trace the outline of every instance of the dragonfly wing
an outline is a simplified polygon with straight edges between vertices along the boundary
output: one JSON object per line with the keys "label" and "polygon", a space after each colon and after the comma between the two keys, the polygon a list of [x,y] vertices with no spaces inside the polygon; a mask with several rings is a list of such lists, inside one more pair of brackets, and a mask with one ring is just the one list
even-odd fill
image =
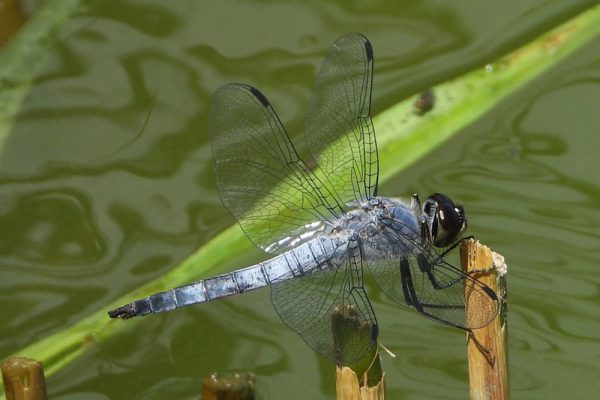
{"label": "dragonfly wing", "polygon": [[360,33],[349,33],[339,38],[331,47],[317,77],[315,88],[309,102],[305,134],[308,148],[326,176],[334,194],[345,204],[357,202],[361,203],[376,195],[378,180],[378,157],[375,133],[370,114],[373,66],[373,52],[370,42]]}
{"label": "dragonfly wing", "polygon": [[423,244],[416,232],[410,235],[406,233],[408,229],[404,226],[400,228],[401,221],[394,220],[395,228],[384,228],[381,235],[367,237],[364,247],[367,259],[369,259],[369,268],[378,284],[389,297],[397,303],[410,306],[423,315],[441,323],[465,329],[474,329],[483,327],[490,323],[497,314],[499,307],[498,297],[492,289],[442,259],[432,247],[427,244]]}
{"label": "dragonfly wing", "polygon": [[217,90],[212,98],[211,129],[212,147],[216,164],[217,185],[222,201],[236,219],[248,237],[259,247],[268,252],[277,253],[299,244],[299,240],[308,240],[324,226],[318,222],[328,221],[337,216],[341,209],[319,181],[299,158],[293,145],[274,110],[263,94],[251,86],[240,84],[228,84]]}
{"label": "dragonfly wing", "polygon": [[271,285],[272,290],[271,295],[274,308],[286,325],[299,334],[309,346],[319,353],[343,365],[348,365],[363,358],[376,342],[378,328],[375,315],[363,286],[362,275],[362,259],[357,245],[350,243],[345,255],[340,258],[333,257],[322,263],[320,271],[287,281]]}

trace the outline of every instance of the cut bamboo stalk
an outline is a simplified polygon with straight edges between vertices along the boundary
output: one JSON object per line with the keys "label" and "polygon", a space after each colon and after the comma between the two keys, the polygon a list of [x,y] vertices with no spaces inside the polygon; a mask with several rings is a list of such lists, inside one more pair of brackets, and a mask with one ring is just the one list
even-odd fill
{"label": "cut bamboo stalk", "polygon": [[42,363],[28,358],[20,357],[10,357],[0,365],[4,387],[6,400],[46,400],[47,397],[45,380]]}
{"label": "cut bamboo stalk", "polygon": [[202,384],[202,400],[255,400],[255,376],[251,373],[234,373],[230,374],[212,373],[204,378]]}
{"label": "cut bamboo stalk", "polygon": [[385,389],[384,380],[385,374],[381,374],[381,379],[375,385],[370,386],[364,382],[364,377],[362,381],[361,381],[355,371],[350,367],[337,365],[336,368],[336,400],[381,400],[385,399]]}
{"label": "cut bamboo stalk", "polygon": [[22,1],[14,0],[7,0],[0,2],[0,44],[3,44],[9,40],[25,23],[27,19],[22,7]]}
{"label": "cut bamboo stalk", "polygon": [[[470,399],[477,400],[504,400],[509,399],[507,336],[506,274],[507,268],[503,257],[473,239],[464,240],[460,248],[461,264],[464,271],[488,286],[497,294],[500,302],[500,309],[494,320],[485,327],[467,332],[467,344],[469,375]],[[468,287],[466,287],[467,307],[467,314],[470,308],[475,310],[475,304],[471,308],[469,302]]]}
{"label": "cut bamboo stalk", "polygon": [[[348,365],[342,365],[339,361],[336,366],[336,400],[381,400],[385,399],[384,388],[384,374],[381,367],[377,343],[373,343],[368,353],[359,360],[355,361]],[[339,351],[338,360],[346,360],[350,358],[356,343],[363,343],[372,340],[372,326],[366,323],[353,307],[354,306],[336,308],[332,316],[332,331],[334,346]]]}

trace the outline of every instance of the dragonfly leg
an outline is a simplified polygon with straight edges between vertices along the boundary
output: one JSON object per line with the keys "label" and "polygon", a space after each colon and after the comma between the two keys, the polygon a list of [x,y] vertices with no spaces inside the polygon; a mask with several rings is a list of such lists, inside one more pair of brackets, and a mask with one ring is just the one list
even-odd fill
{"label": "dragonfly leg", "polygon": [[473,341],[477,349],[479,350],[486,360],[490,365],[494,365],[495,363],[495,357],[492,353],[492,351],[481,344],[476,337],[471,329],[466,329],[466,332],[467,330],[469,336],[469,340]]}
{"label": "dragonfly leg", "polygon": [[[444,283],[440,283],[434,274],[432,266],[436,264],[429,262],[424,254],[417,254],[416,259],[420,270],[426,274],[433,287],[437,290],[442,290],[454,285],[458,282],[463,282],[463,276],[459,276],[454,279]],[[438,262],[444,262],[441,258]]]}
{"label": "dragonfly leg", "polygon": [[[457,241],[442,253],[439,255],[440,260],[444,258],[448,253],[454,249],[464,241],[474,239],[474,236],[469,236],[462,238]],[[467,272],[468,276],[487,273],[493,272],[496,268],[496,266],[492,264],[492,266],[487,268],[479,269],[472,270]]]}
{"label": "dragonfly leg", "polygon": [[497,266],[493,265],[490,267],[489,267],[481,269],[476,269],[468,271],[467,274],[470,276],[474,275],[490,273],[495,271]]}
{"label": "dragonfly leg", "polygon": [[419,312],[423,312],[423,309],[420,303],[416,294],[414,286],[410,269],[410,264],[406,258],[402,258],[399,265],[400,269],[401,277],[402,288],[405,300],[407,305],[415,307]]}
{"label": "dragonfly leg", "polygon": [[[429,311],[441,308],[445,308],[450,309],[455,308],[462,309],[465,307],[461,305],[454,306],[450,305],[446,306],[441,306],[437,304],[432,304],[424,303],[420,301],[416,292],[412,278],[409,261],[405,258],[400,259],[400,267],[402,288],[405,300],[407,305],[413,307],[418,312],[428,317],[448,325],[467,330],[463,325],[447,320],[441,319],[434,313]],[[438,284],[438,288],[442,288],[442,286]]]}
{"label": "dragonfly leg", "polygon": [[442,252],[438,257],[440,260],[442,259],[448,254],[452,251],[464,241],[467,240],[474,239],[474,236],[468,236],[459,239]]}

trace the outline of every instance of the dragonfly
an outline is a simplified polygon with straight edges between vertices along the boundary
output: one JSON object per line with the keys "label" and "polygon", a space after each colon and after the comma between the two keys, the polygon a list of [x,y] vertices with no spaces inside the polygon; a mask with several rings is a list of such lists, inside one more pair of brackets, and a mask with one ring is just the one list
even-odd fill
{"label": "dragonfly", "polygon": [[[271,104],[259,90],[246,84],[233,83],[220,87],[212,96],[211,137],[218,191],[223,202],[251,242],[274,257],[255,265],[148,296],[108,312],[111,318],[129,318],[172,310],[270,286],[272,303],[279,317],[315,351],[343,365],[357,362],[376,346],[379,329],[375,313],[365,290],[364,275],[368,270],[383,291],[395,302],[412,308],[422,315],[440,323],[468,330],[482,327],[491,322],[498,312],[499,300],[495,292],[483,283],[446,261],[447,255],[458,243],[468,224],[464,208],[443,194],[435,193],[422,203],[417,195],[407,199],[378,196],[379,163],[376,138],[370,111],[373,73],[373,48],[365,36],[350,32],[337,39],[328,51],[309,101],[305,125],[306,146],[319,167],[310,168],[302,161]],[[341,310],[347,310],[363,329],[348,341],[339,341],[332,332],[333,321]]]}

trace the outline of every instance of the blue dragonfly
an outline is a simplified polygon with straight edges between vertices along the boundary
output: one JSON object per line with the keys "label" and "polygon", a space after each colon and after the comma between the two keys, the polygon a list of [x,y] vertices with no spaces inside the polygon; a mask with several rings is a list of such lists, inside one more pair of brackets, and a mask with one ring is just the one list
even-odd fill
{"label": "blue dragonfly", "polygon": [[[320,167],[312,170],[301,160],[275,111],[264,95],[254,87],[236,83],[223,86],[212,97],[211,134],[218,189],[223,203],[253,243],[274,257],[255,265],[148,296],[109,312],[110,317],[125,319],[211,301],[270,285],[273,306],[283,321],[317,352],[344,365],[360,360],[375,345],[379,329],[376,317],[364,287],[364,274],[368,269],[385,293],[397,303],[411,307],[422,315],[440,323],[468,330],[486,326],[496,315],[499,308],[498,296],[490,288],[446,261],[445,257],[456,245],[468,224],[464,208],[441,193],[432,194],[422,205],[417,195],[408,200],[378,196],[379,163],[376,138],[370,112],[373,71],[373,51],[370,42],[360,33],[348,33],[333,43],[317,76],[315,88],[309,101],[305,129],[306,145]],[[332,320],[337,311],[350,309],[352,316],[365,328],[342,349],[332,333]]]}

